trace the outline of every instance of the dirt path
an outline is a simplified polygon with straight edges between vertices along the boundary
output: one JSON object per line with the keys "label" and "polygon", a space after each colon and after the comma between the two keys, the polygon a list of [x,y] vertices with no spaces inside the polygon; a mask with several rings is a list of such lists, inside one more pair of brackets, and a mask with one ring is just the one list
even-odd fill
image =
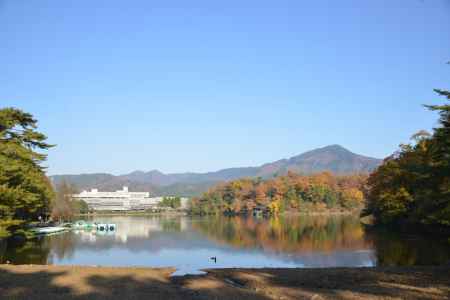
{"label": "dirt path", "polygon": [[48,266],[26,265],[20,266],[0,265],[0,299],[163,299],[317,299],[450,299],[450,267],[442,267],[344,268],[316,269],[226,269],[208,270],[207,275],[175,277],[170,277],[174,269],[80,267],[81,266]]}

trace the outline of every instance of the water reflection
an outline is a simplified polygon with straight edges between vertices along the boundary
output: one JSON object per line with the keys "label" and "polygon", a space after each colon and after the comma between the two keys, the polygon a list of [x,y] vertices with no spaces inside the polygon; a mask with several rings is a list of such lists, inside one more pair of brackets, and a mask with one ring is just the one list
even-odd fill
{"label": "water reflection", "polygon": [[284,253],[331,252],[350,250],[370,250],[372,247],[372,243],[364,238],[364,232],[357,218],[333,217],[314,217],[306,216],[304,217],[276,218],[268,220],[264,219],[246,218],[214,218],[204,222],[193,223],[193,228],[205,234],[211,239],[224,244],[230,245],[236,248],[260,248],[271,252]]}
{"label": "water reflection", "polygon": [[384,266],[400,266],[423,265],[437,265],[448,264],[450,261],[450,245],[445,241],[436,241],[429,237],[414,235],[400,235],[394,232],[384,231],[375,231],[373,232],[368,232],[367,235],[374,243],[374,248],[376,253],[377,265]]}
{"label": "water reflection", "polygon": [[95,243],[97,241],[97,237],[106,235],[111,237],[117,242],[126,244],[131,237],[132,240],[141,239],[150,239],[154,235],[163,232],[170,232],[186,230],[188,218],[150,218],[140,217],[118,216],[113,216],[113,217],[89,219],[87,221],[91,222],[102,223],[115,224],[116,228],[113,232],[109,231],[99,231],[94,229],[90,230],[78,230],[74,231],[75,234],[80,235],[83,241]]}
{"label": "water reflection", "polygon": [[[442,264],[448,262],[450,250],[447,244],[411,236],[400,236],[384,232],[365,232],[356,217],[289,217],[269,219],[212,217],[208,218],[199,218],[175,217],[171,218],[118,216],[92,219],[88,221],[103,223],[113,223],[117,225],[115,232],[102,233],[92,230],[88,231],[80,230],[53,236],[44,237],[20,243],[16,242],[0,242],[0,262],[9,261],[16,264],[74,264],[87,265],[175,267],[179,270],[179,274],[194,273],[203,268],[226,267],[307,267]],[[217,256],[217,264],[209,258],[213,256]]]}

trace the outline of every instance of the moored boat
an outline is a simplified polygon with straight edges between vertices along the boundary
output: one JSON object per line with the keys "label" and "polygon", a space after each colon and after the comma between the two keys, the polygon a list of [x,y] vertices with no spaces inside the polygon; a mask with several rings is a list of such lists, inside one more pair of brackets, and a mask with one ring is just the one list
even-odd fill
{"label": "moored boat", "polygon": [[36,234],[50,234],[57,233],[61,232],[66,231],[69,229],[66,227],[56,226],[53,226],[49,227],[38,227],[31,229],[32,232]]}
{"label": "moored boat", "polygon": [[116,229],[116,224],[112,224],[100,223],[95,225],[97,226],[97,232],[114,232]]}

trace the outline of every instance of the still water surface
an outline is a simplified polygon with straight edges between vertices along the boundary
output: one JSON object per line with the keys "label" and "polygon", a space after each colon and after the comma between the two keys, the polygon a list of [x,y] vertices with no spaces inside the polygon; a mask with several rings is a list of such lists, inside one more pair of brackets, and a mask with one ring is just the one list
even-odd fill
{"label": "still water surface", "polygon": [[[178,269],[175,275],[201,273],[201,269],[210,268],[241,267],[315,267],[397,265],[427,265],[448,263],[450,259],[450,247],[446,243],[415,236],[402,236],[387,232],[369,232],[364,230],[357,217],[346,216],[342,217],[308,216],[286,217],[273,219],[249,218],[206,217],[202,218],[173,217],[114,216],[112,217],[97,217],[88,221],[102,223],[113,223],[117,225],[115,232],[103,233],[92,231],[74,231],[52,236],[43,237],[20,243],[12,242],[0,244],[0,262],[10,261],[15,264],[97,265],[104,266],[138,266],[161,267],[173,266]],[[216,262],[210,257],[217,257]]]}

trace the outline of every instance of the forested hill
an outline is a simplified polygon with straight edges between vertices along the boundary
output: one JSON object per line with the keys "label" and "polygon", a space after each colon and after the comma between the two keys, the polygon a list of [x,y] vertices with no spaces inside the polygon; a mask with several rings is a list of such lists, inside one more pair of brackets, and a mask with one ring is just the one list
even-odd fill
{"label": "forested hill", "polygon": [[148,172],[138,171],[127,174],[116,176],[109,174],[51,175],[54,184],[64,180],[75,185],[79,189],[97,188],[101,190],[110,191],[119,189],[126,184],[132,190],[149,191],[153,194],[167,195],[172,194],[191,196],[200,194],[216,183],[244,177],[255,177],[270,178],[276,174],[282,175],[290,171],[303,174],[309,174],[327,171],[340,175],[344,174],[367,173],[371,171],[381,164],[381,160],[356,154],[338,145],[332,145],[303,153],[288,159],[283,159],[255,167],[230,168],[208,173],[183,173],[167,174],[154,170]]}

